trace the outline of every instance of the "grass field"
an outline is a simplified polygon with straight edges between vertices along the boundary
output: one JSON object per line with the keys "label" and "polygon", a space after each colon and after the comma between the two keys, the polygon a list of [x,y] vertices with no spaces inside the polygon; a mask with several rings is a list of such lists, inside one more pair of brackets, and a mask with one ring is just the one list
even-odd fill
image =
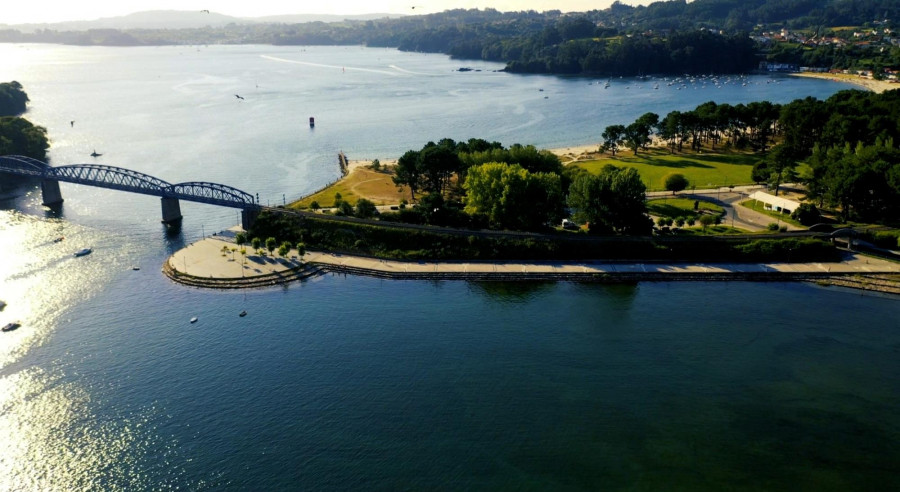
{"label": "grass field", "polygon": [[761,158],[755,155],[740,153],[693,153],[671,154],[665,149],[654,148],[647,151],[642,151],[636,156],[627,150],[616,155],[595,160],[578,162],[576,165],[596,174],[606,165],[611,164],[618,167],[633,167],[639,172],[649,191],[665,190],[664,177],[671,173],[681,173],[690,181],[690,186],[701,189],[732,185],[752,184],[751,174],[752,166]]}
{"label": "grass field", "polygon": [[[693,209],[694,200],[686,198],[662,198],[648,201],[647,206],[648,212],[655,216],[667,217],[674,219],[680,217],[698,216],[700,214]],[[700,200],[699,199],[698,210],[707,210],[720,215],[724,212],[723,208],[715,204]]]}
{"label": "grass field", "polygon": [[391,175],[383,172],[379,172],[366,168],[358,168],[342,179],[320,191],[289,204],[287,208],[307,209],[314,200],[323,208],[333,206],[335,194],[340,193],[342,199],[354,206],[359,198],[366,198],[378,205],[390,205],[399,203],[403,199],[410,200],[409,190],[405,187],[398,189],[391,179]]}

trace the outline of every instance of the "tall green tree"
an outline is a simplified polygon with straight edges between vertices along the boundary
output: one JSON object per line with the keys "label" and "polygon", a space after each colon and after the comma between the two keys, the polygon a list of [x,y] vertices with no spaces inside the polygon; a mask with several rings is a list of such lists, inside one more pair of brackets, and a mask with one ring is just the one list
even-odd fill
{"label": "tall green tree", "polygon": [[447,139],[438,144],[430,142],[419,152],[416,164],[423,179],[423,188],[428,192],[442,194],[453,174],[460,170],[461,162],[457,154],[455,143],[451,140]]}
{"label": "tall green tree", "polygon": [[560,175],[550,173],[531,173],[518,164],[494,163],[486,163],[469,169],[464,186],[466,191],[465,210],[469,214],[486,216],[492,227],[519,230],[534,230],[559,220],[562,216],[563,199]]}
{"label": "tall green tree", "polygon": [[607,151],[611,152],[614,157],[620,145],[622,145],[625,132],[625,126],[620,124],[615,125],[611,125],[606,127],[602,134],[603,141],[602,148]]}
{"label": "tall green tree", "polygon": [[415,195],[418,190],[421,189],[424,182],[424,178],[421,171],[420,160],[420,151],[409,150],[402,155],[398,160],[392,180],[397,186],[409,186],[411,194],[411,200],[415,201]]}
{"label": "tall green tree", "polygon": [[567,201],[569,207],[573,209],[576,220],[589,223],[591,233],[616,233],[636,235],[650,234],[652,222],[647,214],[646,205],[646,188],[635,168],[618,168],[608,164],[599,175],[581,174],[577,175],[570,186]]}
{"label": "tall green tree", "polygon": [[22,155],[40,160],[46,160],[46,152],[49,146],[45,128],[35,125],[23,118],[12,116],[0,117],[0,155]]}
{"label": "tall green tree", "polygon": [[797,151],[788,145],[784,144],[780,144],[773,148],[766,160],[767,162],[766,168],[769,174],[768,182],[774,187],[774,195],[778,195],[780,185],[787,179],[791,180],[795,177],[794,170],[797,165],[796,155]]}
{"label": "tall green tree", "polygon": [[658,114],[647,112],[625,128],[622,137],[627,147],[633,151],[634,155],[637,155],[639,149],[646,147],[651,141],[650,137],[654,127],[658,125],[659,119]]}
{"label": "tall green tree", "polygon": [[22,85],[16,81],[0,83],[0,116],[17,116],[26,112],[26,104],[29,100],[28,96],[23,90]]}

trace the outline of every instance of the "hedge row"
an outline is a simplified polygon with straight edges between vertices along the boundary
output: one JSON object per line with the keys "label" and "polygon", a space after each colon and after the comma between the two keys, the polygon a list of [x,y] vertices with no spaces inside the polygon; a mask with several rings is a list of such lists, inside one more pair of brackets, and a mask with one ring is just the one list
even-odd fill
{"label": "hedge row", "polygon": [[569,260],[724,261],[747,262],[776,261],[835,261],[839,259],[838,251],[828,242],[810,238],[758,239],[743,237],[632,237],[621,236],[601,237],[580,235],[542,236],[512,236],[477,233],[434,231],[392,227],[375,223],[355,223],[315,217],[302,217],[277,213],[262,213],[250,235],[305,243],[308,248],[368,256],[410,260]]}

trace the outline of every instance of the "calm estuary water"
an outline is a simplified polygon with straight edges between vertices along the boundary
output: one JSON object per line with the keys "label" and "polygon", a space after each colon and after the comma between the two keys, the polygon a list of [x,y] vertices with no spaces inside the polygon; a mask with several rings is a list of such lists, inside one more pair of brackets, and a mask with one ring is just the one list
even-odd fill
{"label": "calm estuary water", "polygon": [[[213,292],[176,286],[158,272],[165,257],[185,244],[237,222],[234,210],[185,203],[182,233],[167,236],[160,223],[158,198],[62,184],[65,203],[59,215],[41,208],[39,189],[2,178],[0,213],[0,298],[8,303],[0,322],[21,319],[25,326],[0,338],[0,490],[621,490],[874,490],[900,487],[900,306],[895,299],[802,284],[656,283],[607,286],[564,283],[522,284],[398,281],[329,275],[284,287],[243,292]],[[143,171],[171,182],[213,180],[259,194],[263,203],[298,197],[338,177],[337,151],[355,158],[393,158],[432,139],[478,137],[550,147],[592,143],[606,125],[706,102],[786,101],[810,95],[823,98],[846,86],[819,81],[749,77],[747,85],[653,90],[650,81],[613,80],[609,90],[592,80],[516,76],[495,72],[500,66],[386,49],[246,46],[123,49],[0,45],[0,80],[19,80],[32,99],[28,118],[49,129],[53,165],[91,162],[92,150],[105,154],[95,162]],[[75,259],[71,252],[89,245],[95,254]]]}

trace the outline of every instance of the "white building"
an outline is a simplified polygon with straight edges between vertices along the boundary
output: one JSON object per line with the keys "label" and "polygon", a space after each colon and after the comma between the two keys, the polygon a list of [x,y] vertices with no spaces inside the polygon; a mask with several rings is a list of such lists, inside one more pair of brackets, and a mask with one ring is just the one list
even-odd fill
{"label": "white building", "polygon": [[772,210],[789,214],[798,208],[800,204],[799,202],[776,196],[760,191],[756,191],[749,195],[749,198],[763,203],[766,210]]}

